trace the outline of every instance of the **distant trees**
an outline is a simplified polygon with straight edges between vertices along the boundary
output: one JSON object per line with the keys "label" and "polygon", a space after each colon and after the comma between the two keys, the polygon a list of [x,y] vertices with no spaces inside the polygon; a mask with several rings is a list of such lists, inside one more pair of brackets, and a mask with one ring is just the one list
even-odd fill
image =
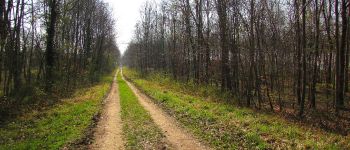
{"label": "distant trees", "polygon": [[58,93],[64,93],[70,91],[81,84],[96,81],[99,75],[106,71],[110,71],[115,65],[120,54],[115,41],[114,23],[108,7],[102,0],[86,0],[82,1],[78,0],[15,0],[0,0],[0,83],[1,95],[8,97],[14,96],[19,97],[27,95],[29,91],[33,90],[33,87],[46,90],[49,95],[51,92]]}
{"label": "distant trees", "polygon": [[338,110],[346,110],[346,106],[349,101],[346,95],[348,89],[349,47],[349,0],[313,0],[309,1],[303,0],[286,1],[276,0],[251,0],[247,1],[241,0],[234,1],[222,0],[164,0],[158,4],[147,2],[136,30],[134,40],[129,46],[123,59],[124,63],[131,67],[138,68],[145,74],[151,70],[164,71],[178,80],[187,81],[193,80],[197,84],[206,84],[218,86],[224,91],[229,91],[241,103],[258,108],[266,106],[275,111],[289,107],[294,109],[302,117],[307,109],[329,109],[317,105],[327,106],[331,105]]}

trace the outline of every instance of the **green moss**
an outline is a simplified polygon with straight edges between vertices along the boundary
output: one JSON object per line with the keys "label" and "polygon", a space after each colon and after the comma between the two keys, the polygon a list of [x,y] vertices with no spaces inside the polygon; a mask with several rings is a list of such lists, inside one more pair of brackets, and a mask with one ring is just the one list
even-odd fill
{"label": "green moss", "polygon": [[164,136],[161,131],[153,121],[150,115],[139,103],[137,98],[124,80],[118,74],[118,81],[120,97],[121,109],[121,115],[123,122],[123,133],[126,143],[126,149],[159,149],[160,146],[162,146]]}

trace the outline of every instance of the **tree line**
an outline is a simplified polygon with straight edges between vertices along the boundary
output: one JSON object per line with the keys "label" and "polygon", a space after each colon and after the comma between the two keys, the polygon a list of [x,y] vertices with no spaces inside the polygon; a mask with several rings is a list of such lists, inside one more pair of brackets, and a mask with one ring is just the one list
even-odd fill
{"label": "tree line", "polygon": [[120,54],[115,40],[114,23],[110,9],[107,4],[100,0],[0,0],[0,86],[2,98],[2,102],[7,101],[8,97],[24,96],[36,89],[48,94],[55,93],[57,94],[69,92],[81,84],[90,83],[97,81],[100,75],[113,69]]}
{"label": "tree line", "polygon": [[253,106],[259,109],[265,107],[272,110],[282,110],[286,108],[293,108],[301,118],[305,113],[305,107],[310,110],[321,109],[331,110],[328,106],[337,112],[343,110],[349,110],[346,106],[349,101],[346,95],[348,91],[350,39],[349,22],[350,13],[349,0],[295,0],[291,1],[277,0],[163,0],[159,3],[151,2],[145,3],[141,11],[141,18],[136,26],[134,37],[123,57],[123,63],[130,67],[137,68],[143,75],[153,71],[162,71],[178,80],[187,82],[192,81],[196,84],[215,85],[223,91],[231,93],[240,103],[249,107]]}

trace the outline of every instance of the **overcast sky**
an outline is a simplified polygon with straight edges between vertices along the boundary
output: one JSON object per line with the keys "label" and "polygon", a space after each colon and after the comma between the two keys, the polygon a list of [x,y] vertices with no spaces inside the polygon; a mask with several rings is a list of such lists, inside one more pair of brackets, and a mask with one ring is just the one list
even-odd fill
{"label": "overcast sky", "polygon": [[118,34],[117,39],[118,45],[122,53],[126,50],[127,44],[132,38],[135,25],[140,15],[140,7],[148,0],[103,0],[109,4],[109,5],[113,10],[113,14],[115,18],[116,22],[116,29]]}

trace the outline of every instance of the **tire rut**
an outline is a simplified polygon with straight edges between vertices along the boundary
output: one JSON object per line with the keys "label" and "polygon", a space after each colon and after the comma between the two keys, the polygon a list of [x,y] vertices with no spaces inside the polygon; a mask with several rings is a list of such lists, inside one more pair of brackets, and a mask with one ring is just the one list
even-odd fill
{"label": "tire rut", "polygon": [[201,143],[195,138],[185,130],[180,127],[179,126],[176,120],[170,116],[155,104],[154,104],[150,98],[141,92],[132,84],[126,80],[123,78],[135,94],[137,97],[140,103],[150,114],[155,123],[159,126],[174,149],[185,150],[206,150],[210,149],[210,148]]}
{"label": "tire rut", "polygon": [[96,131],[94,134],[94,140],[92,144],[91,146],[90,144],[90,149],[97,150],[107,150],[114,149],[123,150],[124,148],[124,144],[122,138],[122,122],[120,113],[121,107],[120,109],[120,104],[119,91],[115,75],[112,85],[111,90],[109,94],[105,100],[101,116],[99,121],[97,124]]}

